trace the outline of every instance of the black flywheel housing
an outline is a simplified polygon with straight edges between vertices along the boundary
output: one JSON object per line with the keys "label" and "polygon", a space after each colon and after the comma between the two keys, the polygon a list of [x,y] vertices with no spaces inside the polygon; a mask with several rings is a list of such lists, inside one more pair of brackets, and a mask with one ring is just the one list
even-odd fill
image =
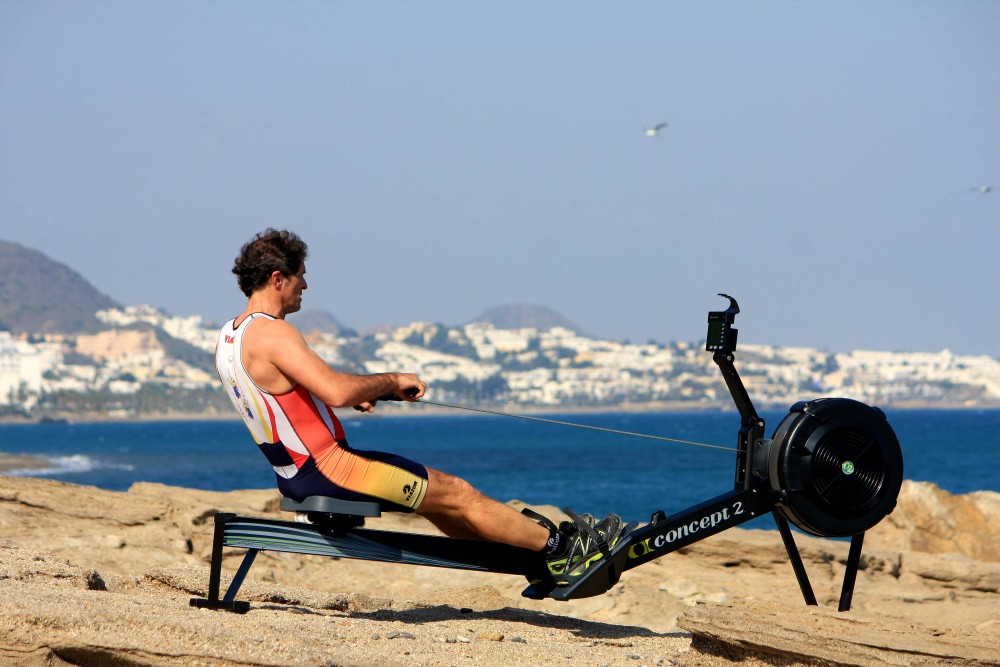
{"label": "black flywheel housing", "polygon": [[826,537],[844,537],[859,534],[874,526],[894,509],[903,478],[903,459],[898,439],[881,410],[850,399],[840,398],[825,398],[796,404],[775,431],[768,457],[768,476],[772,490],[779,492],[780,500],[776,510],[801,529],[811,534]]}

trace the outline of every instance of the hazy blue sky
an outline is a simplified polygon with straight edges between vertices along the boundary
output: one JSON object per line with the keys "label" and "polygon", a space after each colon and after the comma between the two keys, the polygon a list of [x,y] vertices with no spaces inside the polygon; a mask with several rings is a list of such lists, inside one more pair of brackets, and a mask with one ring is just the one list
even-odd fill
{"label": "hazy blue sky", "polygon": [[[3,0],[0,4],[0,238],[33,248],[78,270],[99,289],[123,304],[149,303],[176,315],[201,314],[221,323],[245,304],[229,271],[240,244],[268,225],[298,230],[311,247],[305,307],[327,310],[348,325],[466,322],[493,305],[534,302],[552,307],[596,336],[639,342],[700,339],[708,310],[725,306],[717,291],[739,298],[741,341],[844,351],[856,348],[1000,355],[1000,190],[980,194],[969,189],[1000,182],[1000,1],[676,2],[220,2]],[[643,131],[659,121],[670,126],[653,138]]]}

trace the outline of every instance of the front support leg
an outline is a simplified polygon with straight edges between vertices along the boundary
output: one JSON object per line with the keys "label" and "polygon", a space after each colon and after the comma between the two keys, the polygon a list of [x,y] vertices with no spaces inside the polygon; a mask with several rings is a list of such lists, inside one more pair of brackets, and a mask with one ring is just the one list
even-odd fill
{"label": "front support leg", "polygon": [[773,511],[773,515],[791,563],[802,594],[807,605],[814,606],[818,605],[817,601],[803,563],[787,521],[784,517]]}

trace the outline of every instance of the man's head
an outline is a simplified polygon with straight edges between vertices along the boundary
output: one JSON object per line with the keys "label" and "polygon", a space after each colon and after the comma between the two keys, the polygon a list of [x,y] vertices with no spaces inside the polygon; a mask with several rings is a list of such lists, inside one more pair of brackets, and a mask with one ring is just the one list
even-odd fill
{"label": "man's head", "polygon": [[308,254],[307,245],[293,232],[268,228],[243,245],[232,270],[237,277],[240,289],[248,297],[258,289],[268,284],[275,270],[287,278],[297,275],[303,266]]}

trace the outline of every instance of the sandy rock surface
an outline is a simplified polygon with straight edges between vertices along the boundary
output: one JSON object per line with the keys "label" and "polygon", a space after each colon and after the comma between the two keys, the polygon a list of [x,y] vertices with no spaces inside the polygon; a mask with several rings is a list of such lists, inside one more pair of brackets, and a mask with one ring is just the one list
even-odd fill
{"label": "sandy rock surface", "polygon": [[[733,529],[624,573],[620,584],[603,596],[570,602],[534,601],[520,597],[525,581],[515,576],[263,552],[238,597],[252,602],[246,615],[191,608],[189,598],[205,596],[215,512],[281,518],[276,491],[207,492],[139,482],[125,494],[34,478],[0,477],[0,665],[94,664],[153,665],[501,665],[666,665],[845,664],[865,665],[1000,664],[1000,560],[998,534],[1000,494],[985,492],[954,497],[927,483],[905,483],[896,512],[868,533],[851,612],[836,612],[849,543],[795,535],[820,606],[806,607],[777,532]],[[369,528],[435,533],[429,523],[411,515],[388,515],[369,522]],[[232,549],[224,560],[225,579],[238,567],[244,552]],[[556,519],[560,514],[554,507],[533,508]]]}

